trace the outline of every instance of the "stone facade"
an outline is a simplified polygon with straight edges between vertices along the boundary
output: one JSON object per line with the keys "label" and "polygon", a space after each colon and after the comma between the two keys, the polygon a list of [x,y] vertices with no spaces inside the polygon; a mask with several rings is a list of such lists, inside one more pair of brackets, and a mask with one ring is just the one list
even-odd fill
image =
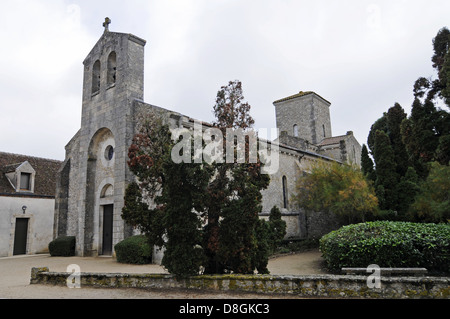
{"label": "stone facade", "polygon": [[301,138],[308,143],[317,144],[323,139],[332,136],[331,127],[330,114],[329,109],[330,103],[315,93],[310,91],[306,92],[300,91],[299,93],[273,102],[276,112],[276,120],[277,128],[282,132],[287,132],[287,135]]}
{"label": "stone facade", "polygon": [[348,131],[346,135],[326,138],[320,142],[318,151],[322,154],[338,160],[344,163],[354,164],[360,167],[361,153],[361,147],[360,145],[354,136],[352,131]]}
{"label": "stone facade", "polygon": [[62,176],[57,195],[55,222],[55,235],[74,235],[77,239],[77,253],[85,256],[102,254],[103,223],[105,205],[113,205],[112,224],[112,244],[117,243],[131,233],[131,229],[127,228],[120,217],[126,185],[134,179],[126,164],[128,149],[135,131],[135,124],[133,120],[134,100],[143,100],[144,51],[145,41],[129,34],[105,32],[83,62],[84,70],[81,129],[66,147],[66,158],[61,170]]}
{"label": "stone facade", "polygon": [[[78,255],[91,256],[114,253],[104,247],[113,246],[123,239],[133,234],[133,229],[126,225],[121,218],[126,186],[135,179],[127,166],[127,153],[133,137],[138,130],[140,124],[151,112],[164,117],[171,126],[193,128],[194,118],[143,102],[144,72],[144,51],[145,41],[131,34],[117,33],[106,30],[84,61],[83,95],[81,128],[66,146],[66,157],[60,171],[55,208],[55,220],[54,237],[65,235],[76,236],[76,251]],[[294,203],[295,188],[298,178],[308,173],[309,167],[317,161],[344,160],[340,153],[336,156],[327,149],[322,150],[320,144],[324,140],[332,137],[329,110],[330,103],[313,92],[303,92],[274,102],[276,112],[277,126],[282,133],[278,141],[268,142],[278,146],[280,168],[271,174],[271,183],[263,193],[263,208],[262,217],[268,216],[271,208],[276,205],[282,210],[283,217],[288,223],[288,238],[308,238],[305,214],[301,213]],[[359,146],[355,140],[355,147]]]}

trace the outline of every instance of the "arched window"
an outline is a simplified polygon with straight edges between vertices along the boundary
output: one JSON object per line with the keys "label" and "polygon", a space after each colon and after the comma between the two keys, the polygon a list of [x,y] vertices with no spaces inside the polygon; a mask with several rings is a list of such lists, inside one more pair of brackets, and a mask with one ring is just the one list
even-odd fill
{"label": "arched window", "polygon": [[294,124],[293,129],[293,133],[294,137],[298,137],[299,133],[298,132],[298,125],[296,124]]}
{"label": "arched window", "polygon": [[287,184],[287,180],[286,176],[283,176],[282,179],[283,197],[283,208],[287,208],[288,206],[288,197]]}
{"label": "arched window", "polygon": [[116,60],[116,54],[113,50],[109,55],[108,57],[107,64],[107,83],[108,87],[116,83],[116,71],[117,67]]}
{"label": "arched window", "polygon": [[99,92],[100,88],[100,61],[98,60],[94,62],[92,73],[92,94]]}

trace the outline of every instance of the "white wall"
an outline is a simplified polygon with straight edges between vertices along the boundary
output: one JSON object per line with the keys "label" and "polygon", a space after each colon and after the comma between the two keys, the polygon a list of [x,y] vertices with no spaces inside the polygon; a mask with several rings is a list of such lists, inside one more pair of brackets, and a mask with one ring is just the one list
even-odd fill
{"label": "white wall", "polygon": [[[15,225],[16,218],[29,218],[28,225],[27,248],[27,254],[32,254],[44,252],[48,252],[48,243],[53,240],[54,207],[55,203],[54,199],[23,197],[14,197],[0,196],[0,257],[11,256],[13,255]],[[23,214],[22,207],[27,206],[25,214]]]}

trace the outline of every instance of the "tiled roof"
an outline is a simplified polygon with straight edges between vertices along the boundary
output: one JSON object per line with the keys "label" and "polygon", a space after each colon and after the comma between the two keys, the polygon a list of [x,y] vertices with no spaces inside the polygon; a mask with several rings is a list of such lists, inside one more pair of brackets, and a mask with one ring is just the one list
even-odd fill
{"label": "tiled roof", "polygon": [[349,136],[347,135],[341,135],[343,136],[338,136],[326,138],[321,141],[319,145],[320,146],[330,145],[335,144],[339,144],[341,140],[345,140],[344,139]]}
{"label": "tiled roof", "polygon": [[32,166],[36,173],[35,178],[34,195],[47,196],[55,196],[57,175],[62,162],[57,160],[47,159],[24,155],[0,152],[0,194],[17,194],[4,173],[14,172],[17,167],[26,161]]}
{"label": "tiled roof", "polygon": [[289,96],[275,101],[272,103],[276,103],[285,101],[290,100],[295,98],[304,96],[312,94],[314,94],[316,95],[328,103],[331,104],[331,103],[319,95],[312,91],[300,91],[300,92],[294,95]]}

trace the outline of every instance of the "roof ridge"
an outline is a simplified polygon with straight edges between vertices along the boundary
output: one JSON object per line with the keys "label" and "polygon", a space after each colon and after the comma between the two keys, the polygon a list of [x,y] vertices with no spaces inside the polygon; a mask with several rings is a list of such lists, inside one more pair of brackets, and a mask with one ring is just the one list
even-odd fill
{"label": "roof ridge", "polygon": [[289,96],[281,99],[279,99],[273,102],[274,103],[282,102],[285,101],[299,97],[305,96],[307,95],[314,94],[328,103],[330,104],[332,103],[325,99],[321,96],[313,91],[299,91],[299,93],[292,95]]}

